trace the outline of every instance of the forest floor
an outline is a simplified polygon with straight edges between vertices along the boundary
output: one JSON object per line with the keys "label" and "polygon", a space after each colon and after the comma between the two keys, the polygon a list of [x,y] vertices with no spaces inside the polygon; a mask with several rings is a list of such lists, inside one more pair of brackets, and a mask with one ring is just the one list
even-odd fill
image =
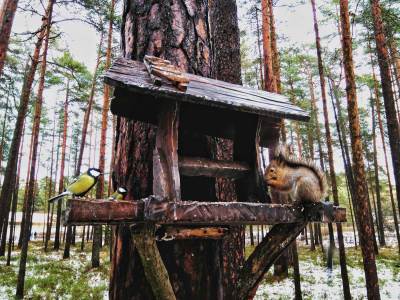
{"label": "forest floor", "polygon": [[[101,267],[93,270],[90,266],[91,250],[91,244],[86,244],[85,250],[81,252],[78,247],[71,247],[71,259],[62,260],[62,251],[57,252],[53,251],[44,252],[41,242],[35,241],[30,243],[25,289],[27,299],[108,299],[109,260],[108,247],[103,247],[101,254]],[[343,299],[341,288],[340,268],[338,262],[337,250],[334,257],[334,267],[332,271],[328,271],[324,266],[324,259],[321,251],[311,251],[302,245],[299,249],[301,280],[303,299]],[[381,248],[377,263],[379,274],[379,280],[382,299],[400,299],[400,259],[395,248]],[[360,249],[347,248],[347,261],[353,299],[366,299],[365,282]],[[258,290],[256,299],[293,299],[294,288],[292,279],[277,280],[270,272]],[[12,257],[11,266],[5,266],[5,257],[0,257],[0,299],[12,299],[15,292],[19,259],[17,250]],[[249,246],[247,253],[252,250]]]}

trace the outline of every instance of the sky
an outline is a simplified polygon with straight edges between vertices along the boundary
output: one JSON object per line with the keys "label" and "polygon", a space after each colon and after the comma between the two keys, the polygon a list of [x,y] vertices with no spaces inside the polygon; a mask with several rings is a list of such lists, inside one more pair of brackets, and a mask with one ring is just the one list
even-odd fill
{"label": "sky", "polygon": [[[280,0],[275,10],[275,14],[277,33],[286,37],[289,42],[293,45],[300,46],[306,44],[311,44],[315,42],[312,20],[312,13],[310,4],[307,0],[304,4],[291,8],[287,5],[294,2],[290,0]],[[99,36],[93,28],[86,24],[78,21],[66,21],[58,24],[60,30],[63,34],[61,44],[70,50],[75,59],[85,63],[89,70],[93,71],[95,65],[97,46],[99,40]],[[17,12],[13,27],[13,32],[19,33],[28,31],[39,27],[40,21],[39,17]],[[246,13],[250,0],[238,0],[238,5],[239,25],[241,30],[250,31],[250,25]],[[62,101],[64,94],[54,89],[45,91],[45,105],[50,111],[55,105],[56,101]],[[362,54],[356,52],[357,73],[368,72],[368,67],[363,64]],[[63,9],[56,7],[54,20],[59,20],[72,17]],[[343,166],[340,153],[337,149],[334,154],[336,171],[343,172]],[[320,33],[322,37],[328,35],[335,24],[326,24],[320,26]],[[364,93],[359,93],[359,105],[366,106],[368,95]],[[378,141],[379,157],[378,157],[380,165],[384,165],[382,150],[382,145]],[[26,174],[27,168],[27,155],[23,157],[22,170],[22,174]],[[47,175],[48,171],[44,168],[39,168],[39,178]],[[118,1],[116,12],[122,12],[122,1]],[[330,45],[338,46],[340,41],[335,39],[334,41],[329,41]],[[330,121],[333,122],[333,112],[330,107]],[[50,150],[47,145],[43,152],[48,154]],[[102,97],[97,97],[96,101],[101,105]],[[109,145],[111,148],[110,129],[108,135]],[[98,149],[94,149],[92,155],[98,155]],[[109,165],[109,157],[107,157],[106,165]],[[50,57],[54,57],[54,53],[50,53]],[[322,44],[327,43],[323,38]],[[85,157],[89,156],[86,150]],[[247,36],[251,41],[253,37]],[[320,121],[322,121],[322,115],[320,115]],[[353,34],[357,34],[356,29]],[[25,153],[27,152],[26,146]]]}

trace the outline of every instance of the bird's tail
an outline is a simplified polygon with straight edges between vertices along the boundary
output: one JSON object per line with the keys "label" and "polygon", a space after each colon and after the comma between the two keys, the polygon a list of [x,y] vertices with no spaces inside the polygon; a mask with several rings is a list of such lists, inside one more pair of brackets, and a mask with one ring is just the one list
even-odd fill
{"label": "bird's tail", "polygon": [[57,201],[63,197],[67,195],[68,195],[72,194],[68,191],[64,191],[64,192],[56,196],[49,199],[48,201],[49,203],[53,203],[53,202]]}

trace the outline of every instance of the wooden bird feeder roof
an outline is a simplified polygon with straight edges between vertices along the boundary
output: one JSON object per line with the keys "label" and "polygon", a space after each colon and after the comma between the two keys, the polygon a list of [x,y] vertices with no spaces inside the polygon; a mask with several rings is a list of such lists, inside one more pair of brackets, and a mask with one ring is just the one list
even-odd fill
{"label": "wooden bird feeder roof", "polygon": [[[157,99],[160,100],[167,99],[174,100],[185,103],[189,103],[211,107],[259,115],[268,117],[283,118],[304,121],[309,120],[309,114],[300,108],[292,104],[286,96],[267,92],[204,77],[182,72],[183,77],[187,78],[189,82],[185,91],[183,91],[169,82],[161,80],[158,85],[152,79],[144,63],[123,58],[118,58],[105,75],[104,79],[105,83],[123,90],[135,93],[138,97],[143,96],[149,101]],[[123,113],[118,107],[118,101],[113,101],[111,108],[112,112],[118,115],[123,114],[127,116],[131,113],[125,104]],[[115,98],[118,100],[118,92]]]}

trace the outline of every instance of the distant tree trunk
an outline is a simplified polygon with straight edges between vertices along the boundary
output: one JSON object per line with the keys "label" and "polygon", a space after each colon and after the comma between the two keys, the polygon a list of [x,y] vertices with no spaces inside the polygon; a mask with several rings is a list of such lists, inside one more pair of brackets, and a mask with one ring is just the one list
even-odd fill
{"label": "distant tree trunk", "polygon": [[23,126],[29,103],[29,99],[34,78],[39,60],[39,55],[45,33],[44,27],[46,23],[46,20],[43,21],[42,29],[39,33],[38,39],[35,45],[30,66],[27,66],[27,72],[25,73],[24,80],[21,92],[20,103],[16,122],[14,128],[13,136],[10,147],[6,169],[4,175],[4,179],[0,196],[0,232],[2,232],[5,218],[8,214],[11,202],[11,200],[15,183],[15,174],[18,157],[18,152],[20,145]]}
{"label": "distant tree trunk", "polygon": [[75,171],[75,177],[79,176],[81,172],[81,168],[86,141],[87,132],[89,121],[91,114],[95,95],[97,79],[98,75],[98,68],[99,68],[102,51],[101,52],[103,42],[104,32],[105,31],[101,31],[100,36],[99,46],[98,46],[96,62],[92,80],[91,87],[88,100],[87,105],[85,112],[84,117],[82,128],[82,132],[79,151],[78,158]]}
{"label": "distant tree trunk", "polygon": [[[55,138],[56,130],[56,113],[54,113],[53,125],[52,134],[51,153],[50,172],[49,179],[50,179],[48,187],[48,194],[47,196],[49,200],[52,196],[53,186],[53,179],[54,157]],[[46,224],[45,243],[44,248],[45,252],[47,251],[48,247],[48,243],[50,239],[53,219],[54,208],[54,204],[51,205],[47,200],[47,219]],[[50,205],[51,207],[51,215],[50,212]]]}
{"label": "distant tree trunk", "polygon": [[[318,66],[320,78],[321,92],[321,96],[323,104],[323,108],[325,124],[325,128],[326,140],[328,152],[328,158],[330,174],[332,192],[334,203],[337,207],[339,204],[339,200],[334,163],[333,152],[332,140],[330,130],[329,120],[328,113],[327,100],[325,88],[325,78],[323,66],[321,45],[320,44],[320,40],[318,24],[317,20],[315,0],[311,0],[313,14],[314,24],[314,28],[316,39],[317,56],[318,60]],[[339,223],[336,224],[337,230],[338,241],[339,247],[339,251],[340,263],[343,287],[344,297],[346,299],[351,299],[350,288],[347,269],[346,263],[346,259],[344,243],[343,238],[342,225]],[[330,241],[331,246],[333,241]],[[332,238],[332,233],[330,235]],[[329,247],[332,249],[332,246]]]}
{"label": "distant tree trunk", "polygon": [[[65,110],[68,110],[69,92],[69,80],[68,78],[66,97],[64,103],[64,117],[66,117],[63,121],[62,140],[60,164],[59,190],[58,192],[61,193],[64,191],[64,176],[65,162],[66,148],[68,129],[68,114],[65,114]],[[61,214],[61,201],[57,201],[56,229],[55,236],[54,246],[54,250],[59,250],[60,244]]]}
{"label": "distant tree trunk", "polygon": [[[375,186],[378,215],[377,216],[379,221],[379,225],[378,230],[380,234],[379,233],[379,238],[380,246],[384,247],[386,245],[384,233],[384,221],[382,209],[381,196],[380,190],[379,171],[378,167],[379,169],[377,158],[376,132],[376,127],[375,108],[374,104],[371,100],[372,120],[372,129],[373,149],[374,171]],[[373,99],[372,95],[372,91],[371,93],[371,98],[372,100]]]}
{"label": "distant tree trunk", "polygon": [[262,25],[263,47],[264,69],[264,89],[270,92],[277,92],[277,85],[275,76],[274,71],[273,56],[271,44],[271,24],[269,8],[269,0],[261,0],[262,18]]}
{"label": "distant tree trunk", "polygon": [[[400,141],[399,136],[400,132],[399,125],[396,115],[395,101],[391,83],[390,68],[390,64],[388,50],[384,34],[380,4],[379,0],[370,0],[373,19],[376,45],[376,50],[379,64],[382,90],[386,115],[390,149],[392,154],[392,161],[396,187],[396,191],[400,191]],[[397,203],[400,210],[400,192],[397,192]]]}
{"label": "distant tree trunk", "polygon": [[[5,143],[6,133],[6,125],[9,116],[8,113],[9,109],[10,95],[8,94],[6,99],[6,105],[4,113],[4,117],[3,120],[1,137],[0,148],[0,170],[1,168],[1,164],[3,160],[3,155]],[[1,77],[1,73],[0,75]]]}
{"label": "distant tree trunk", "polygon": [[16,217],[16,213],[18,200],[19,182],[20,176],[21,164],[23,149],[23,145],[25,126],[23,126],[22,137],[22,142],[20,146],[19,156],[18,163],[18,167],[16,177],[15,189],[13,194],[12,205],[12,210],[10,228],[9,239],[8,250],[6,266],[10,266],[11,258],[11,254],[13,247],[15,231]]}
{"label": "distant tree trunk", "polygon": [[261,40],[260,33],[261,27],[259,23],[259,19],[258,14],[259,9],[255,6],[254,8],[256,21],[256,25],[257,41],[258,56],[259,62],[260,73],[261,89],[264,88],[265,84],[264,86],[263,69],[263,63],[261,47]]}
{"label": "distant tree trunk", "polygon": [[380,299],[379,289],[375,259],[372,231],[372,225],[369,218],[368,199],[368,192],[366,188],[366,179],[362,145],[360,130],[360,123],[357,102],[356,88],[353,59],[352,50],[352,44],[350,28],[350,23],[348,5],[348,0],[340,0],[340,14],[342,33],[342,39],[343,57],[346,82],[346,90],[348,105],[348,112],[350,127],[353,162],[353,169],[356,189],[355,198],[357,206],[357,212],[360,217],[360,245],[362,250],[366,280],[368,299]]}
{"label": "distant tree trunk", "polygon": [[[35,105],[34,124],[32,133],[34,136],[33,146],[31,167],[28,191],[28,201],[27,208],[28,216],[31,211],[34,204],[35,192],[36,162],[37,157],[38,143],[40,124],[43,99],[43,94],[47,63],[47,55],[49,40],[53,7],[55,0],[50,0],[46,12],[47,19],[46,22],[46,33],[43,48],[39,82],[38,88],[37,99]],[[16,297],[19,299],[23,298],[27,256],[28,250],[28,243],[30,235],[30,222],[25,222],[24,227],[20,229],[23,236],[23,240],[20,257],[20,264],[19,268],[16,292]],[[26,218],[26,220],[30,220],[30,218]]]}
{"label": "distant tree trunk", "polygon": [[[100,140],[99,161],[99,168],[103,173],[105,169],[105,158],[106,144],[107,130],[108,116],[110,101],[110,89],[108,85],[104,85],[103,104],[102,111],[101,136]],[[94,234],[92,250],[92,260],[91,258],[92,267],[99,267],[100,263],[100,256],[99,258],[100,249],[102,246],[102,226],[97,224],[94,228]],[[111,61],[112,36],[113,28],[113,23],[115,0],[111,0],[110,17],[108,32],[108,37],[106,55],[106,61],[105,68],[108,69],[110,65]],[[103,198],[104,190],[104,176],[100,176],[97,183],[96,198],[99,199]]]}
{"label": "distant tree trunk", "polygon": [[0,77],[2,76],[8,48],[9,42],[13,21],[18,4],[18,0],[4,0],[0,12]]}
{"label": "distant tree trunk", "polygon": [[384,154],[385,162],[385,168],[387,176],[390,197],[392,209],[395,228],[396,236],[397,237],[399,253],[400,253],[400,233],[398,220],[396,207],[394,199],[393,190],[391,179],[389,171],[389,166],[387,156],[385,134],[381,114],[380,98],[379,95],[378,82],[376,78],[374,67],[372,67],[372,70],[374,85],[375,105],[376,107],[378,124],[379,126],[382,145]]}

